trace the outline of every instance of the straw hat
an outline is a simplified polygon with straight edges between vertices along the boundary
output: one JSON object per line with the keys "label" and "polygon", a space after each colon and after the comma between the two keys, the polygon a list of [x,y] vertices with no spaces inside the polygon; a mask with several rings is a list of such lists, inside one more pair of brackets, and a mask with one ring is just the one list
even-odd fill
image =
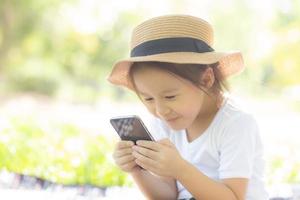
{"label": "straw hat", "polygon": [[138,25],[132,32],[130,58],[119,61],[115,63],[111,73],[108,78],[108,81],[114,84],[133,89],[133,87],[128,76],[131,65],[135,62],[153,61],[186,64],[212,64],[218,62],[220,63],[219,68],[222,74],[225,78],[231,75],[241,72],[244,67],[241,52],[217,52],[212,48],[213,44],[213,30],[211,25],[207,22],[199,18],[187,15],[166,15],[150,19]]}

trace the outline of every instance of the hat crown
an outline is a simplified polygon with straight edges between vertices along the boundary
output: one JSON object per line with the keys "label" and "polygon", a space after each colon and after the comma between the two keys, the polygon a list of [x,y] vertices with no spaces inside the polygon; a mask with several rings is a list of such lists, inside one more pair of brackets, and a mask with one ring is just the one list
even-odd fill
{"label": "hat crown", "polygon": [[203,41],[210,46],[214,45],[213,44],[213,31],[212,27],[209,23],[202,19],[193,16],[185,15],[166,15],[164,16],[156,17],[143,22],[136,27],[133,31],[131,41],[131,49],[145,42],[158,39],[166,38],[185,37],[198,39]]}

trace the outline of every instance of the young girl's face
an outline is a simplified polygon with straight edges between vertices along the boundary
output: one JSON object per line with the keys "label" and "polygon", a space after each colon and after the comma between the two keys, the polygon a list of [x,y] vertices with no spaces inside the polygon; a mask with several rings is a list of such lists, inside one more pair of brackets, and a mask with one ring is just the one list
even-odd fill
{"label": "young girl's face", "polygon": [[142,101],[149,111],[155,116],[166,122],[171,128],[175,130],[179,130],[187,128],[191,126],[200,112],[204,101],[205,93],[190,82],[180,77],[162,70],[155,68],[147,67],[143,67],[135,72],[133,75],[133,79],[135,83],[138,95],[141,97]]}

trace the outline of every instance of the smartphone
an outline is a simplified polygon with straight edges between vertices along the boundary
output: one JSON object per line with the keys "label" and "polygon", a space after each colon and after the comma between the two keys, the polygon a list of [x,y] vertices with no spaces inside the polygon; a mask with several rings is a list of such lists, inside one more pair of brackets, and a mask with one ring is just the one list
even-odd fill
{"label": "smartphone", "polygon": [[136,141],[141,140],[145,140],[154,141],[154,139],[151,135],[142,121],[138,116],[134,115],[129,115],[131,116],[122,116],[111,118],[110,121],[111,124],[122,140],[128,140],[133,141],[136,145]]}

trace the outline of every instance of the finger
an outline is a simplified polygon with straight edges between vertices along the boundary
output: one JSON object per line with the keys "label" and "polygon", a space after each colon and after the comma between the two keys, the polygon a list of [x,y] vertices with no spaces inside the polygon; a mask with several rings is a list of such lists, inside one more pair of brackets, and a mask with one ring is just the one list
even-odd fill
{"label": "finger", "polygon": [[145,163],[140,160],[136,159],[135,162],[136,164],[146,170],[156,173],[157,170],[152,166]]}
{"label": "finger", "polygon": [[117,149],[121,149],[130,147],[134,145],[135,144],[131,141],[121,141],[117,143]]}
{"label": "finger", "polygon": [[118,158],[123,156],[129,154],[131,155],[133,151],[132,148],[126,148],[128,149],[123,148],[125,149],[115,151],[113,155],[114,158]]}
{"label": "finger", "polygon": [[132,149],[140,154],[141,154],[147,157],[152,159],[153,160],[157,160],[158,156],[158,152],[151,150],[150,149],[137,146],[133,146]]}
{"label": "finger", "polygon": [[146,165],[137,159],[135,159],[135,163],[139,166],[146,170],[149,170],[150,172],[150,167]]}
{"label": "finger", "polygon": [[156,142],[143,140],[139,140],[138,142],[137,140],[137,145],[143,147],[150,149],[151,149],[158,152],[160,150],[161,146],[162,145]]}
{"label": "finger", "polygon": [[124,164],[132,161],[136,158],[132,155],[129,155],[122,157],[116,160],[116,164],[119,165],[124,165]]}
{"label": "finger", "polygon": [[126,171],[129,171],[130,170],[138,164],[133,160],[133,161],[121,166],[121,170],[122,169]]}
{"label": "finger", "polygon": [[173,145],[173,143],[167,138],[157,141],[160,145],[161,144],[172,147]]}
{"label": "finger", "polygon": [[147,157],[143,155],[138,153],[139,152],[133,152],[133,154],[132,154],[136,159],[144,164],[148,165],[149,166],[154,167],[158,164],[157,163],[154,159],[153,161],[152,159]]}

